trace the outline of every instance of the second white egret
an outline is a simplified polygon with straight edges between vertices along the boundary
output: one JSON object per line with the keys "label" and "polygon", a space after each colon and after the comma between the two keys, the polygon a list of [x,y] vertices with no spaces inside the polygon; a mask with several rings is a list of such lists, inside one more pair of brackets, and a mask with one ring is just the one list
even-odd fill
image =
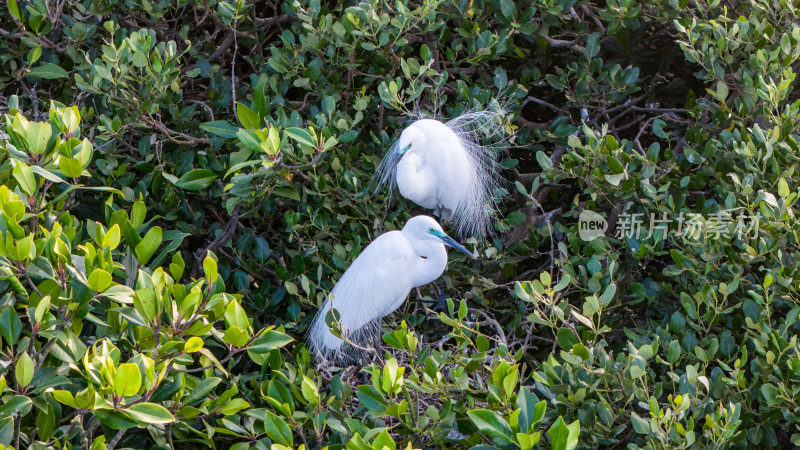
{"label": "second white egret", "polygon": [[[346,360],[363,347],[371,345],[370,340],[378,335],[381,319],[395,311],[404,302],[412,288],[428,284],[442,275],[448,260],[446,245],[472,256],[470,252],[446,234],[436,220],[427,216],[417,216],[410,219],[400,231],[391,231],[381,235],[368,245],[343,274],[322,306],[309,329],[307,341],[312,351],[319,352],[325,359],[333,361]],[[332,307],[338,312],[338,325],[346,342],[332,333],[326,318]]]}
{"label": "second white egret", "polygon": [[417,120],[403,130],[399,138],[384,157],[375,175],[380,185],[388,184],[392,190],[396,187],[402,196],[429,210],[442,219],[452,221],[458,238],[484,237],[489,230],[491,214],[497,209],[492,190],[498,187],[497,150],[506,144],[501,138],[496,145],[483,145],[481,139],[490,139],[503,133],[502,125],[496,122],[502,115],[492,111],[470,111],[446,122],[426,118]]}

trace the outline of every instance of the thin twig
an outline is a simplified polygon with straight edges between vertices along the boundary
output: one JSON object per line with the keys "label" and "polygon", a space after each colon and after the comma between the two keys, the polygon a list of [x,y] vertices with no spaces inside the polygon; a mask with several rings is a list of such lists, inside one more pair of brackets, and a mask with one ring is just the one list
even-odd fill
{"label": "thin twig", "polygon": [[118,431],[114,437],[110,442],[106,448],[108,449],[106,450],[113,450],[122,438],[126,431],[125,429],[122,429]]}
{"label": "thin twig", "polygon": [[234,49],[233,56],[231,60],[231,83],[232,103],[232,107],[237,123],[242,124],[239,120],[238,113],[238,109],[236,105],[237,101],[236,96],[236,84],[235,63],[238,52],[238,42],[236,34],[236,21],[234,21],[231,27],[234,32],[233,35],[233,39]]}
{"label": "thin twig", "polygon": [[578,53],[583,53],[585,50],[585,48],[577,43],[579,39],[575,39],[571,41],[566,41],[562,40],[554,39],[546,35],[541,35],[551,46],[555,47],[564,48],[568,48]]}
{"label": "thin twig", "polygon": [[237,227],[239,218],[240,218],[239,211],[241,207],[241,203],[235,206],[227,223],[223,226],[222,231],[206,248],[201,248],[194,252],[194,258],[195,262],[192,272],[192,277],[195,278],[199,275],[202,265],[202,261],[208,252],[214,252],[231,238]]}
{"label": "thin twig", "polygon": [[550,103],[532,96],[528,96],[523,102],[522,107],[526,105],[531,102],[539,104],[548,108],[554,111],[562,114],[566,114],[566,111],[562,108],[560,108]]}

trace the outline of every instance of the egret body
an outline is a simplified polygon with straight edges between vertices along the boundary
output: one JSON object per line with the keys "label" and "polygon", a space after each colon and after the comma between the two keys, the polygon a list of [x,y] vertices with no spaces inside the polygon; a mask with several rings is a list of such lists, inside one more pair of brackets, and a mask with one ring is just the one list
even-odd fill
{"label": "egret body", "polygon": [[308,337],[309,347],[329,360],[347,359],[353,348],[331,332],[324,319],[333,306],[339,313],[339,325],[348,341],[360,346],[369,345],[369,341],[380,328],[380,319],[396,310],[406,299],[411,289],[432,282],[442,274],[447,262],[446,245],[472,256],[469,251],[445,234],[437,221],[427,216],[416,216],[409,220],[402,230],[384,233],[367,246],[345,272],[337,283],[317,314],[309,330]]}
{"label": "egret body", "polygon": [[417,120],[403,130],[398,140],[389,150],[379,166],[376,176],[380,184],[388,184],[399,191],[402,196],[429,210],[442,219],[452,221],[460,238],[475,236],[483,237],[489,228],[491,214],[496,208],[492,190],[498,186],[497,165],[494,152],[490,146],[480,144],[479,136],[497,134],[491,119],[495,115],[484,111],[466,113],[445,123],[434,119]]}

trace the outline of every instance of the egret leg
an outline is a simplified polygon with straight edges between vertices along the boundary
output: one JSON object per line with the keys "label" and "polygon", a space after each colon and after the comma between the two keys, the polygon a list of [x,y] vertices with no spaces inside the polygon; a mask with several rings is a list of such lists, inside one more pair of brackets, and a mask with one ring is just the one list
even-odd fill
{"label": "egret leg", "polygon": [[420,300],[424,302],[431,304],[434,311],[446,311],[447,303],[447,298],[445,294],[444,275],[440,276],[440,291],[437,299],[433,300]]}

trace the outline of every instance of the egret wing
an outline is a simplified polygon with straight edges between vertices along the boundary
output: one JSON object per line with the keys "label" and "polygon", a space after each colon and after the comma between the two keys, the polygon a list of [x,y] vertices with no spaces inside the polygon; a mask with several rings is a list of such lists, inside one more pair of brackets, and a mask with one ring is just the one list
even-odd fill
{"label": "egret wing", "polygon": [[325,317],[332,307],[339,311],[341,330],[346,330],[348,340],[359,345],[366,342],[379,328],[381,318],[391,313],[404,301],[412,287],[410,269],[414,258],[418,258],[405,237],[397,230],[382,235],[370,244],[356,259],[345,272],[337,283],[317,314],[310,329],[308,338],[310,346],[321,352],[329,359],[336,359],[344,351],[341,339],[333,335],[325,321]]}

